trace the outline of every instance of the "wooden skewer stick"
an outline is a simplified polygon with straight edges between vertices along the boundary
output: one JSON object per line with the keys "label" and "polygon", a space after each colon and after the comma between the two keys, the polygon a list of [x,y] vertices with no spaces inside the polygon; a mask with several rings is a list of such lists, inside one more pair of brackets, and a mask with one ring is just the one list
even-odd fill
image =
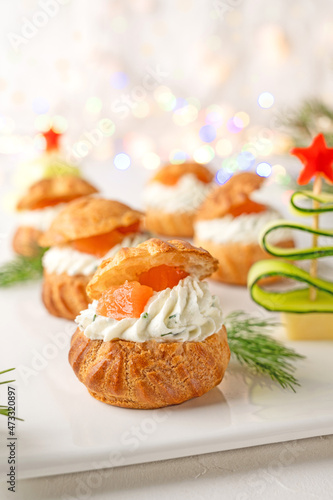
{"label": "wooden skewer stick", "polygon": [[[314,182],[313,189],[313,193],[315,196],[319,196],[321,192],[322,186],[322,179],[320,175],[317,175]],[[310,267],[310,275],[315,278],[317,277],[318,267],[318,263],[317,259],[312,259]],[[317,295],[317,291],[315,287],[310,287],[309,294],[310,292],[310,300],[312,301],[316,300]],[[319,214],[315,214],[313,217],[313,228],[317,230],[319,229]],[[312,246],[314,247],[318,246],[318,235],[313,234],[312,242]],[[313,202],[313,208],[318,208],[321,204],[315,200]]]}

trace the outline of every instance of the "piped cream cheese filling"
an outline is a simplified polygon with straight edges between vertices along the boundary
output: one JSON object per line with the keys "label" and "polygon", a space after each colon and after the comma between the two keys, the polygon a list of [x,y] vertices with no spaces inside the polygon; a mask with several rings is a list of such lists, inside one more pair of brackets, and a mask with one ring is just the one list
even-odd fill
{"label": "piped cream cheese filling", "polygon": [[177,286],[154,293],[146,305],[144,311],[139,318],[126,318],[119,320],[99,315],[96,311],[98,301],[89,304],[88,309],[82,311],[75,321],[87,337],[93,340],[102,340],[106,342],[115,339],[119,339],[137,342],[143,342],[154,340],[159,342],[174,341],[193,341],[200,342],[220,330],[223,324],[221,306],[217,296],[211,295],[207,282],[189,276],[179,282]]}
{"label": "piped cream cheese filling", "polygon": [[61,274],[65,273],[70,276],[81,275],[88,276],[94,273],[103,260],[113,257],[122,247],[135,247],[137,246],[151,237],[150,233],[145,233],[133,233],[128,235],[118,244],[111,248],[107,254],[102,258],[98,258],[93,255],[78,251],[69,246],[57,246],[53,247],[44,254],[43,259],[43,268],[49,273]]}
{"label": "piped cream cheese filling", "polygon": [[[253,243],[257,243],[261,232],[265,225],[270,222],[275,221],[281,218],[278,212],[272,210],[268,210],[264,212],[251,214],[245,214],[235,217],[228,215],[220,218],[209,220],[204,220],[196,222],[195,227],[195,231],[196,237],[200,240],[210,241],[218,244],[239,243],[248,244]],[[269,242],[273,244],[292,239],[292,230],[282,228],[275,231],[269,235]]]}
{"label": "piped cream cheese filling", "polygon": [[176,185],[172,186],[168,186],[158,182],[151,182],[145,189],[143,195],[143,200],[146,208],[157,210],[160,210],[167,213],[182,212],[193,212],[199,207],[213,187],[213,183],[204,183],[198,180],[196,176],[192,174],[186,174],[180,178]]}
{"label": "piped cream cheese filling", "polygon": [[20,226],[32,227],[41,231],[44,232],[49,229],[51,224],[54,219],[58,214],[66,205],[65,203],[60,203],[54,206],[48,207],[38,210],[26,210],[18,213],[18,222]]}

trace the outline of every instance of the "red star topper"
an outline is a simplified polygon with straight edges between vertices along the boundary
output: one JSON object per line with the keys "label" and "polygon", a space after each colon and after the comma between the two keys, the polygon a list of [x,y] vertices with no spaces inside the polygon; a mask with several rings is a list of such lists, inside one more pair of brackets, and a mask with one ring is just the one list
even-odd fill
{"label": "red star topper", "polygon": [[46,132],[42,133],[46,141],[46,151],[51,151],[60,149],[59,148],[59,139],[61,135],[62,134],[55,132],[52,128]]}
{"label": "red star topper", "polygon": [[328,148],[325,141],[323,134],[319,134],[314,139],[311,145],[307,148],[294,148],[291,150],[291,154],[295,155],[301,160],[304,165],[304,167],[299,176],[298,181],[297,179],[298,184],[303,185],[308,184],[313,177],[321,175],[325,177],[329,182],[333,183],[333,148]]}

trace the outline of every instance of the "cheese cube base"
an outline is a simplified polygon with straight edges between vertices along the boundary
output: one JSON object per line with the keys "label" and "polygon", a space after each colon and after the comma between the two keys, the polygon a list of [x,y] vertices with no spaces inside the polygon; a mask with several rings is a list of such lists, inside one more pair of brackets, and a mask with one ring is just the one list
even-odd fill
{"label": "cheese cube base", "polygon": [[290,313],[282,313],[282,321],[286,329],[287,337],[291,340],[333,340],[333,313],[306,313],[302,314]]}

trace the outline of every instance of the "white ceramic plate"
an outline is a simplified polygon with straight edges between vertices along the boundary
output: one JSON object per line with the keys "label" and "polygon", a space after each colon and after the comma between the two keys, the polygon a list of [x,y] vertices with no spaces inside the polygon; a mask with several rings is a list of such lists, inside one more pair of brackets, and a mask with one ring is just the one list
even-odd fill
{"label": "white ceramic plate", "polygon": [[[333,342],[289,343],[308,358],[298,363],[297,375],[302,385],[295,394],[270,383],[266,384],[263,379],[249,377],[245,371],[236,364],[231,364],[221,385],[202,397],[170,409],[145,411],[124,409],[108,406],[93,399],[75,376],[67,360],[69,338],[75,327],[72,323],[49,316],[41,304],[39,283],[0,291],[2,318],[1,362],[0,369],[15,366],[17,410],[24,422],[17,422],[17,439],[18,473],[20,478],[32,477],[103,468],[237,448],[333,433]],[[226,313],[239,308],[264,314],[261,310],[251,303],[246,290],[234,287],[225,287],[211,282],[212,291],[219,294]],[[3,471],[7,471],[7,450],[4,443],[1,447],[0,462]],[[2,419],[0,428],[2,444],[8,435]],[[6,399],[6,386],[1,386],[1,405]],[[282,331],[276,331],[276,336],[281,336]]]}
{"label": "white ceramic plate", "polygon": [[[0,370],[15,366],[17,412],[24,422],[17,422],[17,436],[18,472],[20,478],[33,477],[117,466],[289,440],[333,433],[333,342],[288,343],[308,358],[298,363],[297,375],[302,385],[295,394],[257,377],[249,377],[246,371],[232,362],[221,385],[202,397],[166,410],[130,410],[108,406],[93,399],[75,376],[67,360],[70,337],[75,328],[72,323],[52,317],[45,310],[40,301],[40,284],[35,284],[0,290],[1,330]],[[107,162],[102,167],[99,163],[94,170],[94,182],[108,190],[108,196],[130,202],[135,206],[140,206],[140,193],[149,172],[139,172],[139,166],[128,175],[114,169]],[[220,296],[225,314],[237,308],[265,315],[264,311],[251,302],[247,290],[236,287],[225,287],[211,282],[212,291]],[[10,246],[11,234],[16,222],[6,214],[1,216],[1,236],[1,261],[11,257]],[[6,440],[8,436],[5,420],[0,419],[0,466],[2,474],[8,472]],[[281,192],[272,185],[266,199],[286,212],[286,208],[281,201]],[[3,384],[0,388],[0,404],[5,404],[8,390]],[[273,333],[283,339],[283,329]]]}

